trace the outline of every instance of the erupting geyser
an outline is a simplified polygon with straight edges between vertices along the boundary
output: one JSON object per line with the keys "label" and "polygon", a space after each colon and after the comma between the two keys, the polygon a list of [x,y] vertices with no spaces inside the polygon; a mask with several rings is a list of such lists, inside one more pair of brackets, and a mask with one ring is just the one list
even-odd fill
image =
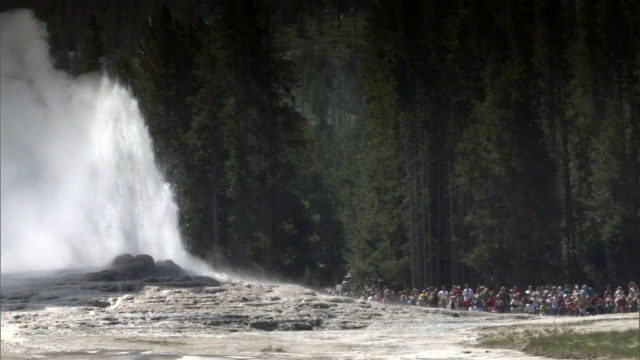
{"label": "erupting geyser", "polygon": [[130,93],[104,76],[92,75],[75,79],[55,69],[49,56],[45,25],[37,20],[29,10],[18,10],[0,14],[1,63],[1,271],[8,272],[101,266],[107,264],[117,255],[124,253],[147,253],[160,260],[171,259],[183,266],[194,266],[194,260],[183,250],[178,229],[177,210],[170,187],[163,179],[155,165],[151,141],[135,100]]}

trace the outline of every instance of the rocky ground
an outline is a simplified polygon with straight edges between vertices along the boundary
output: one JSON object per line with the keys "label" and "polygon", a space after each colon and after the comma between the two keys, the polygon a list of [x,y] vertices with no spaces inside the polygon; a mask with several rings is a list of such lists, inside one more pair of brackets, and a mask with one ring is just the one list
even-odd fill
{"label": "rocky ground", "polygon": [[[142,276],[132,276],[126,270],[116,268],[88,274],[67,273],[21,276],[3,276],[1,300],[2,315],[2,359],[44,358],[161,359],[423,359],[446,358],[472,359],[493,358],[530,358],[525,354],[511,350],[482,349],[476,346],[478,334],[493,326],[554,326],[561,322],[585,321],[586,318],[542,318],[523,315],[505,315],[386,305],[327,295],[297,285],[257,283],[223,280],[166,270],[173,265],[156,263],[158,267],[152,271],[143,271]],[[638,313],[616,316],[590,317],[584,328],[608,326],[621,330],[638,326]]]}

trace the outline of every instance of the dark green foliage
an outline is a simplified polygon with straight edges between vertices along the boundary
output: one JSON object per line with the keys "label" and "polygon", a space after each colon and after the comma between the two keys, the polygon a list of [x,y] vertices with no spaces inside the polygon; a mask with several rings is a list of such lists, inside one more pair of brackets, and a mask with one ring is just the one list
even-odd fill
{"label": "dark green foliage", "polygon": [[[545,145],[541,119],[533,100],[537,95],[534,88],[529,85],[536,80],[530,60],[532,51],[532,33],[523,29],[510,43],[506,35],[515,32],[510,27],[516,23],[525,28],[531,8],[510,4],[505,22],[495,24],[505,36],[497,39],[492,51],[496,55],[484,72],[486,88],[484,98],[477,104],[473,114],[477,122],[468,129],[459,148],[458,171],[461,188],[472,197],[472,203],[466,216],[466,221],[471,227],[471,233],[477,240],[476,246],[467,258],[467,262],[479,271],[487,271],[500,283],[512,283],[518,280],[530,283],[539,279],[558,282],[557,274],[560,268],[560,239],[558,235],[558,204],[555,186],[555,168]],[[520,267],[531,258],[539,259],[526,267]]]}
{"label": "dark green foliage", "polygon": [[[392,240],[410,261],[412,286],[436,285],[444,280],[457,284],[471,280],[490,284],[574,281],[588,280],[599,282],[620,280],[617,264],[624,263],[624,279],[631,279],[635,269],[619,251],[636,248],[627,238],[637,233],[638,209],[633,193],[637,191],[637,124],[632,120],[633,86],[637,81],[630,68],[637,69],[637,4],[626,2],[520,2],[497,1],[463,4],[376,1],[369,12],[365,57],[362,68],[366,106],[362,119],[365,153],[361,155],[362,187],[366,189],[358,199],[363,206],[357,227],[363,229],[352,238],[351,266],[374,273],[381,271],[381,264],[397,256],[387,250],[390,242],[378,225],[376,213],[396,210],[397,229]],[[383,191],[375,188],[384,180]],[[401,276],[391,283],[402,284]],[[614,194],[626,194],[625,201]],[[614,40],[604,34],[616,33]]]}
{"label": "dark green foliage", "polygon": [[201,197],[194,173],[195,169],[191,160],[192,151],[185,145],[193,123],[193,110],[188,100],[194,96],[196,89],[193,85],[196,79],[193,72],[196,54],[201,46],[194,26],[186,26],[174,19],[168,7],[163,7],[159,12],[149,16],[146,30],[141,40],[139,54],[137,58],[137,74],[130,79],[134,92],[140,100],[140,106],[146,120],[158,161],[162,166],[166,177],[174,186],[178,206],[183,210],[180,214],[180,225],[188,249],[198,253],[202,248],[198,247],[198,224],[193,219],[193,210]]}
{"label": "dark green foliage", "polygon": [[[579,245],[584,257],[581,264],[589,273],[594,273],[594,267],[605,266],[605,271],[601,276],[609,281],[626,280],[629,274],[637,274],[640,269],[628,255],[638,249],[638,237],[640,226],[638,194],[639,190],[638,133],[637,102],[639,31],[640,4],[636,2],[603,2],[577,8],[579,31],[576,47],[582,51],[574,56],[582,55],[580,71],[576,75],[571,85],[576,90],[571,101],[579,109],[585,109],[575,115],[577,134],[591,134],[588,142],[580,148],[580,159],[583,166],[577,170],[588,186],[582,200],[582,215],[578,230],[583,240]],[[575,136],[575,144],[585,144],[585,140]]]}
{"label": "dark green foliage", "polygon": [[547,282],[625,282],[640,273],[635,256],[640,247],[640,1],[519,1],[496,0],[467,2],[400,0],[357,1],[353,0],[176,2],[160,1],[94,1],[36,2],[7,0],[2,8],[31,5],[49,25],[53,55],[60,67],[74,73],[103,70],[134,90],[148,124],[159,164],[175,190],[186,248],[217,266],[231,266],[326,286],[350,270],[355,284],[363,285],[379,279],[396,288],[471,283],[522,285]]}
{"label": "dark green foliage", "polygon": [[83,58],[81,69],[82,72],[94,72],[103,70],[103,64],[105,55],[104,44],[102,38],[102,30],[95,17],[91,17],[87,25],[88,29],[88,35],[84,45]]}

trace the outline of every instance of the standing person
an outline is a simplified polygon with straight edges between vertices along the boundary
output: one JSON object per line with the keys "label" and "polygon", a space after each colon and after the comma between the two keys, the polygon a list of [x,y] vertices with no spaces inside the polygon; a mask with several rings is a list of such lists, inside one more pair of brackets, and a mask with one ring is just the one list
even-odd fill
{"label": "standing person", "polygon": [[580,296],[583,298],[589,296],[588,288],[586,284],[584,284],[581,289],[580,292]]}
{"label": "standing person", "polygon": [[447,308],[451,310],[455,310],[459,309],[459,306],[458,299],[455,295],[451,295],[449,298]]}
{"label": "standing person", "polygon": [[552,293],[552,295],[547,299],[547,303],[549,304],[550,309],[549,313],[552,315],[558,315],[559,313],[559,306],[558,297],[559,295]]}
{"label": "standing person", "polygon": [[440,307],[446,307],[446,301],[449,294],[449,292],[447,291],[445,286],[442,286],[441,290],[438,293],[438,297],[440,305]]}
{"label": "standing person", "polygon": [[598,298],[596,304],[596,313],[600,315],[605,314],[606,312],[606,310],[604,300],[603,298]]}
{"label": "standing person", "polygon": [[610,314],[614,313],[615,307],[611,294],[605,298],[605,312],[606,314]]}
{"label": "standing person", "polygon": [[624,291],[621,286],[618,286],[616,292],[614,294],[614,299],[617,299],[625,295]]}
{"label": "standing person", "polygon": [[629,298],[635,298],[640,294],[640,290],[638,286],[635,282],[633,282],[633,281],[629,283],[628,288],[628,292]]}
{"label": "standing person", "polygon": [[469,284],[465,284],[465,288],[464,288],[462,293],[463,297],[464,300],[467,301],[471,302],[471,301],[473,298],[474,293],[472,289],[470,288]]}
{"label": "standing person", "polygon": [[623,293],[620,297],[616,298],[615,303],[615,312],[618,313],[626,313],[627,311],[627,299],[626,297]]}
{"label": "standing person", "polygon": [[341,296],[351,295],[351,284],[350,279],[351,281],[351,274],[346,274],[348,275],[344,276],[343,281],[341,284],[340,288]]}
{"label": "standing person", "polygon": [[510,305],[510,312],[514,313],[517,312],[521,312],[521,298],[520,293],[516,292],[511,298]]}
{"label": "standing person", "polygon": [[510,305],[510,297],[507,291],[506,287],[502,286],[498,295],[499,305],[499,312],[503,313],[508,311],[507,310]]}
{"label": "standing person", "polygon": [[429,305],[430,307],[437,308],[439,303],[438,293],[436,288],[433,288],[431,291],[429,301]]}
{"label": "standing person", "polygon": [[526,313],[533,315],[535,315],[537,311],[538,305],[538,303],[534,300],[532,299],[526,304],[524,309]]}

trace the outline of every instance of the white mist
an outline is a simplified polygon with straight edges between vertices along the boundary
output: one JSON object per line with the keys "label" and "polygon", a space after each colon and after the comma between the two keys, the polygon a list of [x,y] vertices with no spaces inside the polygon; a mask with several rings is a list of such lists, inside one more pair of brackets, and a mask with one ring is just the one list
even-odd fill
{"label": "white mist", "polygon": [[203,269],[202,263],[191,258],[182,247],[178,227],[178,210],[170,187],[163,179],[155,165],[151,141],[135,100],[129,92],[103,76],[94,75],[74,79],[55,69],[49,56],[45,25],[36,19],[30,11],[19,10],[0,14],[1,64],[0,114],[1,128],[1,272],[10,272],[104,266],[121,253],[148,254],[158,260],[171,259],[183,267]]}

